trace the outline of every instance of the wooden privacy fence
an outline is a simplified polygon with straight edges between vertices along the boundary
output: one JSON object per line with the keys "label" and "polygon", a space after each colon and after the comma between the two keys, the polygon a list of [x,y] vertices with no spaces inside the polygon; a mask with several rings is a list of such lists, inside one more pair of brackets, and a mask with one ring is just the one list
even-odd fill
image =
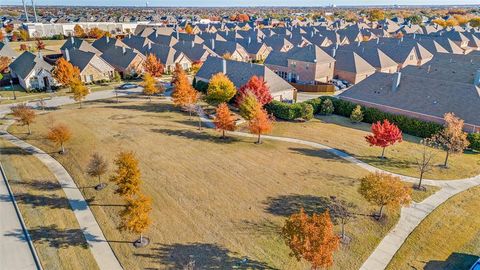
{"label": "wooden privacy fence", "polygon": [[302,84],[294,83],[290,82],[291,85],[301,92],[314,92],[331,93],[335,92],[335,86],[331,84],[316,84],[318,85]]}

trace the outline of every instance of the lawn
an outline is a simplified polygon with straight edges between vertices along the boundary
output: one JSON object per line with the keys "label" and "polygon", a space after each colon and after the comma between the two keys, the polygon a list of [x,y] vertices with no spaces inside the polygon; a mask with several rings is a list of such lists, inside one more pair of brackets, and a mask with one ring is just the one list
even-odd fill
{"label": "lawn", "polygon": [[478,209],[480,209],[480,187],[475,187],[456,195],[444,203],[430,214],[412,233],[394,257],[387,269],[417,269],[460,270],[464,269],[468,270],[473,263],[480,257],[480,220],[478,217]]}
{"label": "lawn", "polygon": [[[36,158],[4,140],[0,140],[0,160],[5,170],[21,212],[31,236],[41,262],[44,269],[99,269],[89,249],[82,232],[59,183],[46,167]],[[12,232],[20,237],[24,237],[22,232]]]}
{"label": "lawn", "polygon": [[[43,55],[57,54],[61,53],[60,50],[61,46],[67,41],[65,40],[42,40],[45,44],[45,49],[41,51]],[[23,44],[27,44],[34,52],[35,54],[36,50],[36,41],[19,41],[15,42],[10,42],[9,44],[12,49],[20,53],[22,52],[20,49],[20,45]]]}
{"label": "lawn", "polygon": [[[404,134],[404,141],[400,143],[387,148],[385,156],[389,159],[383,160],[378,158],[381,154],[381,148],[377,147],[370,147],[364,137],[370,133],[370,125],[365,123],[353,124],[347,118],[334,115],[329,116],[320,116],[316,119],[303,123],[299,123],[280,121],[276,124],[272,135],[303,139],[320,143],[346,152],[365,162],[382,169],[392,172],[409,176],[418,177],[419,175],[415,162],[421,148],[419,144],[419,138]],[[425,177],[432,179],[456,179],[470,177],[480,174],[480,154],[471,152],[463,154],[453,155],[449,158],[449,168],[446,169],[439,165],[443,164],[445,153],[439,150],[435,150],[434,164],[432,172],[426,173]]]}
{"label": "lawn", "polygon": [[[262,145],[254,145],[253,139],[237,138],[224,141],[218,139],[219,134],[211,130],[197,131],[195,119],[189,120],[188,115],[181,113],[170,104],[159,102],[157,98],[151,103],[144,99],[133,97],[124,97],[119,104],[111,100],[89,102],[82,110],[76,105],[68,105],[59,110],[41,115],[32,127],[33,135],[27,136],[25,127],[11,126],[11,132],[50,153],[66,167],[82,190],[106,236],[125,269],[181,269],[191,260],[195,260],[195,267],[201,269],[231,269],[237,267],[249,268],[306,269],[307,265],[288,256],[289,251],[278,233],[286,217],[304,207],[309,213],[323,211],[332,195],[357,204],[356,213],[361,215],[347,226],[347,233],[353,240],[350,245],[342,247],[336,255],[334,269],[358,269],[378,243],[398,219],[398,212],[390,212],[388,220],[382,225],[367,216],[375,209],[357,194],[358,178],[366,174],[362,169],[328,153],[300,145],[269,141],[265,141]],[[135,249],[131,243],[138,236],[118,231],[118,214],[125,204],[118,196],[114,195],[112,182],[105,190],[99,192],[92,188],[97,181],[86,176],[84,170],[91,154],[95,151],[106,157],[111,162],[120,150],[134,150],[139,159],[144,183],[142,190],[153,198],[152,225],[146,234],[152,242],[147,248]],[[58,155],[58,149],[44,139],[47,129],[54,121],[68,124],[73,132],[73,139],[67,146],[68,154]]]}

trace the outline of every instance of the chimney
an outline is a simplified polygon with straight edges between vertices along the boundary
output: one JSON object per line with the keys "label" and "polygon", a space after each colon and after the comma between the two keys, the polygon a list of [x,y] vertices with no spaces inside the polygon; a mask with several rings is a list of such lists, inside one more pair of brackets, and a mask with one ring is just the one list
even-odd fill
{"label": "chimney", "polygon": [[148,49],[150,52],[151,48],[151,44],[152,45],[149,41],[148,45]]}
{"label": "chimney", "polygon": [[380,41],[379,37],[378,39],[377,37],[376,44],[378,45]]}
{"label": "chimney", "polygon": [[398,88],[400,84],[401,80],[401,72],[397,72],[395,73],[394,74],[393,82],[392,86],[392,90],[393,92],[397,91]]}
{"label": "chimney", "polygon": [[248,44],[251,44],[251,36],[249,36],[248,39]]}
{"label": "chimney", "polygon": [[429,65],[428,64],[427,73],[430,73],[431,71],[431,65]]}
{"label": "chimney", "polygon": [[29,19],[26,6],[25,0],[22,0],[23,8],[24,6],[24,11],[26,19],[27,24],[29,21]]}
{"label": "chimney", "polygon": [[479,86],[480,86],[480,69],[478,69],[475,74],[474,81],[474,85]]}
{"label": "chimney", "polygon": [[176,39],[179,40],[179,31],[176,31]]}
{"label": "chimney", "polygon": [[361,45],[361,41],[358,41],[358,42],[357,46],[360,47]]}
{"label": "chimney", "polygon": [[215,40],[213,39],[211,39],[211,46],[213,51],[215,51]]}
{"label": "chimney", "polygon": [[106,36],[106,43],[108,44],[110,39],[108,38],[110,37]]}
{"label": "chimney", "polygon": [[194,41],[192,39],[191,43],[191,47],[194,48]]}
{"label": "chimney", "polygon": [[155,38],[158,38],[158,32],[159,31],[155,30]]}
{"label": "chimney", "polygon": [[416,39],[416,33],[413,34],[413,39]]}
{"label": "chimney", "polygon": [[124,47],[122,47],[122,54],[125,55],[126,53],[126,48]]}
{"label": "chimney", "polygon": [[32,5],[34,14],[35,22],[38,22],[38,16],[37,18],[36,8],[34,2],[34,0],[31,0]]}
{"label": "chimney", "polygon": [[335,58],[336,56],[336,50],[335,46],[332,50],[332,57]]}
{"label": "chimney", "polygon": [[74,44],[74,37],[72,36],[70,37],[71,41],[71,44]]}
{"label": "chimney", "polygon": [[222,73],[225,74],[226,74],[227,70],[226,60],[224,59],[222,59]]}
{"label": "chimney", "polygon": [[64,52],[65,54],[65,58],[69,63],[70,61],[70,56],[69,51],[66,47]]}

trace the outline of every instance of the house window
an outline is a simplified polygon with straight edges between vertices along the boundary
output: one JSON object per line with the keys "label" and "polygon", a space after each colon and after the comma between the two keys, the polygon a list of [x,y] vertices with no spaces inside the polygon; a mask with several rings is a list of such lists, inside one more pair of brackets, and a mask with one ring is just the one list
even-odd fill
{"label": "house window", "polygon": [[414,56],[412,55],[410,55],[410,60],[413,60],[414,58]]}

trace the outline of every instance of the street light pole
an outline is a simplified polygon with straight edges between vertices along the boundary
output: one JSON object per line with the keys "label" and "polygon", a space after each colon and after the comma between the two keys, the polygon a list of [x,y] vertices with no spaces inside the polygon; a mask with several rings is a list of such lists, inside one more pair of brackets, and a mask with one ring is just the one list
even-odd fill
{"label": "street light pole", "polygon": [[10,81],[13,93],[14,99],[15,101],[16,99],[16,95],[15,90],[13,84],[13,80],[11,79]]}

